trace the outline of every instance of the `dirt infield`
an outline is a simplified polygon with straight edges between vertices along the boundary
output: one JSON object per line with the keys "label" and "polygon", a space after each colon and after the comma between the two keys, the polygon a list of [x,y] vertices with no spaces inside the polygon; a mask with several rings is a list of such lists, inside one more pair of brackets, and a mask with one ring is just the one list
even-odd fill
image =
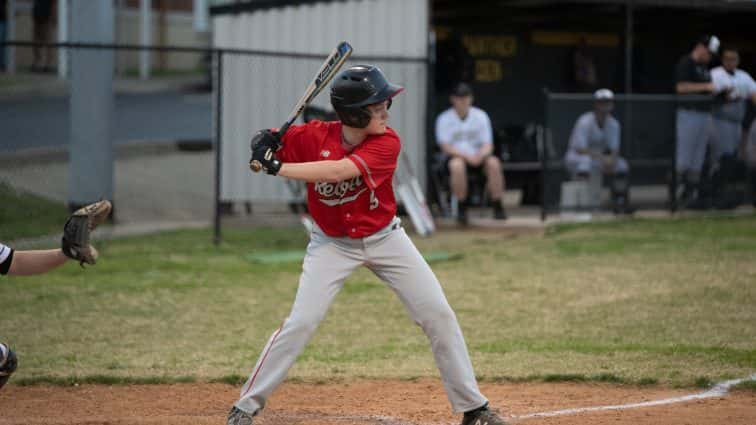
{"label": "dirt infield", "polygon": [[[238,394],[238,387],[222,384],[178,384],[174,385],[128,385],[122,386],[88,385],[72,387],[38,386],[23,387],[8,385],[0,391],[0,424],[27,425],[45,424],[58,425],[81,424],[135,425],[224,424],[226,412]],[[553,417],[521,417],[529,414],[581,407],[627,404],[682,396],[697,392],[690,389],[674,389],[603,384],[547,383],[484,383],[480,386],[491,402],[515,423],[530,424],[687,424],[756,424],[756,391],[733,391],[725,396],[676,404],[635,409],[572,414]],[[414,381],[368,381],[321,384],[286,383],[274,394],[264,413],[256,418],[255,425],[305,424],[314,425],[443,425],[459,423],[459,416],[451,413],[440,382],[431,378]]]}

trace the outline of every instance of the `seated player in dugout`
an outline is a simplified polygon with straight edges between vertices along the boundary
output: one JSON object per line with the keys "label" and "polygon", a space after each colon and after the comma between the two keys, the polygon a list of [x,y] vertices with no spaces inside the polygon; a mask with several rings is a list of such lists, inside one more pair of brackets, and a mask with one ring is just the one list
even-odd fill
{"label": "seated player in dugout", "polygon": [[[107,219],[112,209],[112,204],[107,200],[94,203],[81,208],[72,214],[65,224],[60,248],[43,250],[32,250],[16,251],[0,242],[0,275],[25,276],[46,273],[61,266],[70,259],[78,261],[83,266],[84,262],[91,265],[96,263],[98,252],[89,242],[90,232]],[[3,387],[17,367],[17,359],[15,353],[8,344],[0,342],[0,388]]]}
{"label": "seated player in dugout", "polygon": [[450,177],[451,191],[458,201],[458,220],[462,225],[467,224],[468,190],[468,174],[484,172],[495,219],[503,220],[507,218],[502,202],[502,194],[504,190],[504,180],[501,161],[494,154],[493,133],[490,119],[487,113],[481,109],[473,106],[474,97],[471,87],[464,83],[460,83],[452,89],[450,96],[451,107],[437,117],[435,126],[436,142],[446,157],[447,165]]}
{"label": "seated player in dugout", "polygon": [[629,167],[627,161],[619,156],[620,146],[620,124],[611,114],[614,104],[614,93],[608,89],[599,89],[593,93],[594,103],[594,110],[583,113],[577,120],[572,130],[567,151],[565,155],[565,163],[572,180],[588,180],[593,173],[600,173],[609,178],[613,211],[618,214],[632,212],[629,202]]}
{"label": "seated player in dugout", "polygon": [[506,422],[488,407],[488,401],[480,392],[460,326],[435,275],[404,230],[396,216],[396,206],[392,181],[401,147],[400,137],[387,125],[392,99],[404,89],[390,83],[379,68],[369,65],[357,65],[344,70],[335,77],[331,87],[331,101],[340,121],[323,122],[315,120],[301,125],[292,125],[282,138],[273,130],[260,130],[251,141],[252,161],[258,161],[266,173],[307,182],[309,210],[315,223],[308,244],[298,288],[290,314],[267,342],[228,416],[227,425],[251,425],[273,392],[283,381],[297,358],[313,335],[348,276],[360,266],[365,266],[396,293],[412,318],[427,335],[452,409],[463,414],[462,425],[482,424],[500,425]]}

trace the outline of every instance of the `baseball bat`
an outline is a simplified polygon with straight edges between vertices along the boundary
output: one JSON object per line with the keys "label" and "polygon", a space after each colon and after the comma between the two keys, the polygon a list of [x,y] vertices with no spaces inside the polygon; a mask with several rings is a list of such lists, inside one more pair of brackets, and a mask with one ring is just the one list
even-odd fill
{"label": "baseball bat", "polygon": [[[353,50],[351,45],[343,40],[329,55],[321,66],[318,72],[312,81],[307,87],[304,93],[297,103],[287,119],[278,131],[281,138],[303,111],[305,108],[327,85],[351,54]],[[259,161],[251,160],[249,165],[252,172],[258,172],[262,169],[262,165]]]}

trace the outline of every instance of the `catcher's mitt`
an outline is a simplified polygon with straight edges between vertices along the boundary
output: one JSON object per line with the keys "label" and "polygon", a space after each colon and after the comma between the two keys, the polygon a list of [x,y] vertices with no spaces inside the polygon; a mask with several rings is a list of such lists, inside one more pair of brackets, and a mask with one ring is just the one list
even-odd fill
{"label": "catcher's mitt", "polygon": [[106,220],[110,213],[113,205],[107,200],[104,200],[83,207],[74,212],[69,218],[65,225],[62,240],[62,250],[65,255],[70,258],[79,261],[83,268],[83,263],[95,264],[98,254],[97,250],[90,244],[90,232]]}
{"label": "catcher's mitt", "polygon": [[13,350],[6,344],[0,343],[0,388],[2,388],[9,378],[12,373],[16,370],[17,364],[17,359],[15,354]]}

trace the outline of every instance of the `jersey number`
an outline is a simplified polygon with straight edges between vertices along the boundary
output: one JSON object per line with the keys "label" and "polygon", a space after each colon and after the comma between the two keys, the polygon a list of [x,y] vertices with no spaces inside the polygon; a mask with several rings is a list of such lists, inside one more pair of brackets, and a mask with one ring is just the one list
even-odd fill
{"label": "jersey number", "polygon": [[370,203],[369,210],[373,210],[377,208],[379,205],[379,201],[375,195],[375,191],[371,191],[370,198]]}

